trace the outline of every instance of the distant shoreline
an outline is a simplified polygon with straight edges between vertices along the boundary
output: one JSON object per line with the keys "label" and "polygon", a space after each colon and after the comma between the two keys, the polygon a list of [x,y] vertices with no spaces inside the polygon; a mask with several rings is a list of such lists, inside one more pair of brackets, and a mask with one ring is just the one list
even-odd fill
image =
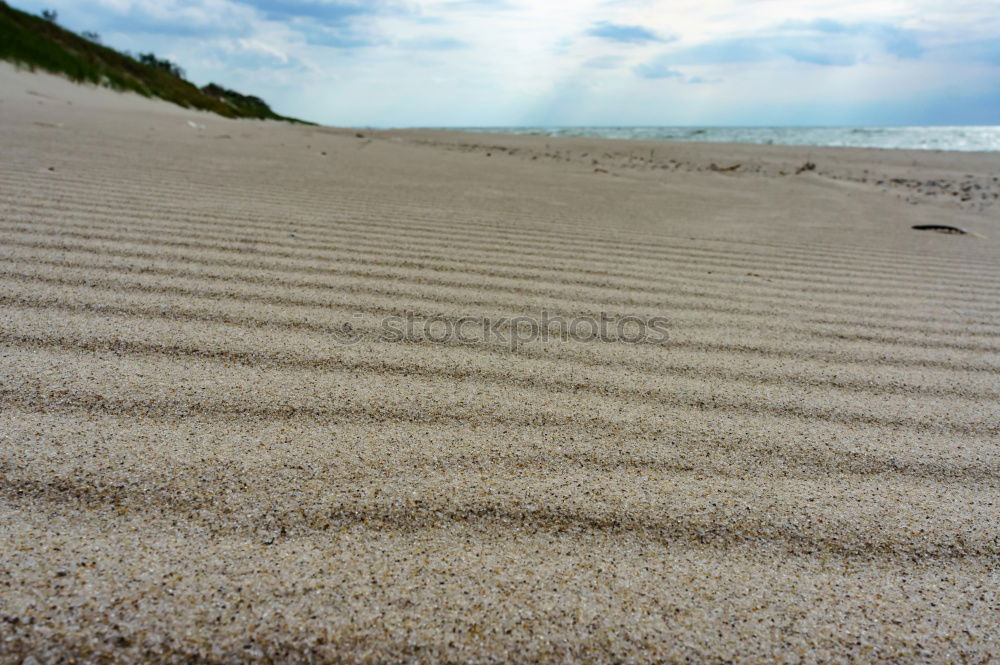
{"label": "distant shoreline", "polygon": [[452,127],[426,128],[447,131],[556,137],[565,136],[675,142],[739,143],[761,145],[776,145],[800,147],[834,147],[973,152],[1000,152],[1000,125],[960,126],[859,126],[825,126],[803,127],[787,126],[755,127],[681,126],[560,126]]}

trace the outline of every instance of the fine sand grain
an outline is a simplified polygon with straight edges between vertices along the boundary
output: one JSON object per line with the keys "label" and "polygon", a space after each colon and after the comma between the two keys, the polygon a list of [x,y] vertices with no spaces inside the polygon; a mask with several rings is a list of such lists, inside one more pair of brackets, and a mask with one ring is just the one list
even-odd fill
{"label": "fine sand grain", "polygon": [[[816,662],[985,662],[1000,652],[1000,204],[1000,155],[624,142],[416,131],[362,132],[224,119],[2,66],[0,81],[0,662]],[[391,315],[447,322],[541,316],[661,316],[669,319],[667,342],[471,339],[462,343],[387,339],[381,325]],[[963,236],[911,230],[913,224],[950,224],[972,232]]]}

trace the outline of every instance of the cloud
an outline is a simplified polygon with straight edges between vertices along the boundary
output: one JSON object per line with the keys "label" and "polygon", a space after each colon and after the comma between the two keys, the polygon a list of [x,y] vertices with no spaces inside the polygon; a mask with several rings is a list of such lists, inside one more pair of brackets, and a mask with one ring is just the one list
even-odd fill
{"label": "cloud", "polygon": [[376,14],[385,9],[384,3],[375,2],[352,2],[348,0],[238,0],[239,4],[251,7],[261,12],[266,18],[274,20],[282,20],[292,18],[307,18],[314,19],[328,25],[342,23],[356,17]]}
{"label": "cloud", "polygon": [[971,62],[984,63],[995,66],[1000,66],[1000,39],[986,39],[948,45],[933,50],[928,54],[940,59],[957,62]]}
{"label": "cloud", "polygon": [[766,60],[776,55],[773,51],[773,45],[770,41],[756,38],[744,38],[742,39],[724,39],[673,50],[663,55],[660,59],[676,64],[712,65],[734,63],[758,62]]}
{"label": "cloud", "polygon": [[615,69],[619,67],[625,62],[625,58],[621,56],[607,55],[592,58],[582,63],[582,66],[586,68],[597,69]]}
{"label": "cloud", "polygon": [[273,46],[256,39],[241,39],[237,41],[238,47],[245,52],[257,54],[264,57],[268,57],[283,63],[287,63],[291,60],[286,53]]}
{"label": "cloud", "polygon": [[1000,122],[1000,20],[995,0],[962,0],[959,6],[924,0],[769,1],[765,4],[744,0],[577,0],[569,12],[562,3],[521,0],[10,0],[27,11],[56,9],[65,28],[97,31],[110,47],[154,53],[177,62],[198,85],[212,81],[266,98],[279,112],[340,125],[714,124],[858,124],[871,123]]}
{"label": "cloud", "polygon": [[654,63],[637,65],[633,70],[640,78],[652,79],[683,78],[683,73],[672,69],[662,63]]}
{"label": "cloud", "polygon": [[594,24],[586,33],[592,36],[615,42],[631,44],[641,44],[653,42],[665,42],[672,41],[675,37],[662,37],[655,32],[642,26],[617,24],[605,21],[601,21]]}
{"label": "cloud", "polygon": [[786,60],[812,65],[846,67],[883,55],[890,55],[900,59],[917,58],[923,54],[924,50],[915,34],[887,24],[867,23],[847,24],[823,18],[807,22],[787,22],[751,37],[720,39],[670,51],[660,56],[659,62],[674,65],[718,65],[738,63],[755,63]]}
{"label": "cloud", "polygon": [[[222,36],[229,37],[247,36],[253,32],[254,11],[237,3],[229,2],[193,2],[185,0],[164,0],[160,2],[149,0],[120,0],[111,6],[100,5],[86,13],[88,29],[109,32],[115,31],[180,37],[196,37],[201,38]],[[74,16],[75,12],[69,11],[66,18]],[[63,7],[59,7],[61,16]]]}
{"label": "cloud", "polygon": [[313,21],[296,21],[288,24],[289,29],[298,34],[304,41],[306,45],[343,49],[353,49],[370,48],[384,44],[385,40],[367,31],[360,30],[349,24],[340,26],[325,26]]}
{"label": "cloud", "polygon": [[640,78],[650,80],[662,80],[666,79],[675,80],[681,83],[692,84],[718,83],[718,79],[707,79],[701,76],[696,76],[688,77],[683,72],[673,69],[661,62],[652,62],[635,66],[632,70],[634,74]]}
{"label": "cloud", "polygon": [[450,51],[463,49],[469,47],[466,43],[456,39],[444,37],[445,38],[420,38],[401,41],[400,46],[406,49],[422,51]]}
{"label": "cloud", "polygon": [[514,10],[517,6],[506,0],[452,0],[444,5],[445,10],[487,9],[498,10]]}
{"label": "cloud", "polygon": [[665,54],[660,58],[675,65],[720,65],[738,63],[757,63],[769,61],[788,60],[804,63],[827,66],[846,66],[856,63],[859,53],[848,45],[823,43],[806,37],[757,37],[755,38],[727,39],[702,44],[680,49]]}
{"label": "cloud", "polygon": [[821,36],[836,35],[838,39],[857,37],[866,38],[882,48],[886,52],[901,58],[916,58],[923,54],[924,50],[915,32],[902,29],[891,24],[867,22],[849,24],[826,18],[819,18],[805,22],[787,22],[780,27],[785,31],[803,33],[809,36]]}

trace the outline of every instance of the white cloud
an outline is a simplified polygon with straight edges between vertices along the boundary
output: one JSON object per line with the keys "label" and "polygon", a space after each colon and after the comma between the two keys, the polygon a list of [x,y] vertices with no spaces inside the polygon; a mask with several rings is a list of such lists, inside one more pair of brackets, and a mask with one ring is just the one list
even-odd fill
{"label": "white cloud", "polygon": [[[845,121],[862,123],[896,113],[900,122],[915,122],[923,102],[929,109],[960,86],[989,105],[1000,101],[1000,69],[992,58],[999,53],[1000,15],[993,0],[957,0],[944,4],[929,0],[635,0],[385,0],[364,3],[345,0],[29,0],[26,8],[57,7],[69,28],[100,31],[112,45],[133,50],[152,50],[177,60],[197,83],[211,80],[264,97],[280,111],[329,123],[368,125],[622,124],[731,123],[787,122],[790,114],[805,121],[826,122],[834,108]],[[850,29],[822,31],[807,27],[821,18]],[[726,58],[718,55],[727,44],[731,50]]]}

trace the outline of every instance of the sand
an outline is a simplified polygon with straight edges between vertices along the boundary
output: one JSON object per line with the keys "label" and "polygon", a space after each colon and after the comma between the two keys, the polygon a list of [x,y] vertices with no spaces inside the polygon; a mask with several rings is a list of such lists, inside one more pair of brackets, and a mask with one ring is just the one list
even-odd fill
{"label": "sand", "polygon": [[[1000,260],[1000,155],[628,142],[412,131],[370,132],[233,121],[5,67],[0,68],[0,480],[0,662],[872,662],[985,662],[1000,651]],[[480,339],[441,343],[422,337],[387,340],[382,322],[411,313],[440,322],[541,316],[666,316],[669,339],[659,342]],[[974,232],[963,236],[914,231],[910,225],[945,223]]]}

